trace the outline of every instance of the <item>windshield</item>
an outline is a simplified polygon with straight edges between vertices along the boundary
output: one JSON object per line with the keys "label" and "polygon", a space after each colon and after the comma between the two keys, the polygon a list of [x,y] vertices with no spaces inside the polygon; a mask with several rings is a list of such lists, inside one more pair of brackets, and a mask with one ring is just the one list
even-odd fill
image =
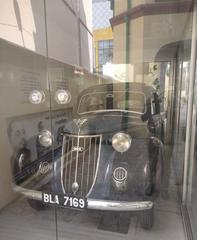
{"label": "windshield", "polygon": [[77,110],[78,114],[82,114],[94,112],[113,111],[124,111],[133,112],[137,113],[142,114],[146,112],[146,99],[145,95],[141,92],[137,92],[131,91],[128,92],[124,91],[114,91],[110,93],[106,91],[104,92],[98,92],[88,93],[82,96],[79,102]]}

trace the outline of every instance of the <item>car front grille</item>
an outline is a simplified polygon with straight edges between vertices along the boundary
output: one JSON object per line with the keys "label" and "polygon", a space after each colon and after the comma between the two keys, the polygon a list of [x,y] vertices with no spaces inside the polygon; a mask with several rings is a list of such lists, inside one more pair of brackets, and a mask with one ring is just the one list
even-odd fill
{"label": "car front grille", "polygon": [[80,196],[87,196],[90,194],[95,182],[97,174],[99,163],[102,135],[77,135],[63,134],[63,142],[61,162],[61,180],[63,189],[65,193],[70,194],[74,194]]}

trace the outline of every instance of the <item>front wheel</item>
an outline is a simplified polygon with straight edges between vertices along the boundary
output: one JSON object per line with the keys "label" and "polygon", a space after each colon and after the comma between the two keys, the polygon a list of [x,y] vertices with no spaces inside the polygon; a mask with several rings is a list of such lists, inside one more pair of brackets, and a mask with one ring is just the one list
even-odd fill
{"label": "front wheel", "polygon": [[43,210],[45,210],[47,207],[45,204],[38,200],[31,199],[27,199],[27,201],[30,207],[38,211]]}
{"label": "front wheel", "polygon": [[[27,201],[30,207],[38,211],[47,209],[49,207],[41,201],[34,199],[27,198]],[[49,192],[51,191],[51,187],[50,184],[47,184],[42,187],[43,188],[38,189],[38,191],[42,191],[44,189],[45,191],[49,191]]]}
{"label": "front wheel", "polygon": [[152,229],[154,222],[154,208],[150,208],[152,209],[142,211],[140,214],[140,223],[142,228],[148,230]]}

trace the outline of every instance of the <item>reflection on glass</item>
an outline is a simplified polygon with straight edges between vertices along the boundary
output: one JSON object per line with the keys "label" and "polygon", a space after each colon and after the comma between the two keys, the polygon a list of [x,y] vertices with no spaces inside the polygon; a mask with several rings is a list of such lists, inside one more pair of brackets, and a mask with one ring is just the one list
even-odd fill
{"label": "reflection on glass", "polygon": [[[107,85],[102,86],[98,90],[103,92],[86,93],[86,94],[81,97],[80,102],[78,108],[78,113],[81,114],[94,111],[95,112],[99,112],[104,111],[102,112],[115,111],[123,111],[134,112],[143,113],[147,110],[145,110],[146,104],[146,98],[143,92],[137,92],[131,91],[127,92],[123,91],[113,91],[110,93],[105,89]],[[114,85],[115,89],[118,86]],[[134,90],[136,89],[132,87],[133,91]],[[119,85],[120,87],[123,85]]]}
{"label": "reflection on glass", "polygon": [[33,104],[39,104],[44,102],[45,100],[45,95],[43,91],[33,90],[29,95],[29,101]]}
{"label": "reflection on glass", "polygon": [[60,89],[56,91],[55,95],[55,99],[58,104],[66,104],[70,102],[71,100],[71,96],[70,92],[63,89]]}

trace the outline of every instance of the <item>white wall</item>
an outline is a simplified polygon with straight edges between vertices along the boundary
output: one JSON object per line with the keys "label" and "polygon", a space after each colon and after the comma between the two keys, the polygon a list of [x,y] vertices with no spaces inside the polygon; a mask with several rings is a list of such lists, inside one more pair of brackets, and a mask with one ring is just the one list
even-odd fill
{"label": "white wall", "polygon": [[46,41],[44,13],[44,1],[22,0],[19,1],[15,0],[0,0],[0,38],[2,38],[18,45],[34,51],[45,56],[46,54]]}
{"label": "white wall", "polygon": [[78,63],[78,28],[76,16],[70,11],[62,1],[47,0],[47,25],[48,47],[48,53],[50,58],[53,58],[62,62],[66,62],[73,65]]}
{"label": "white wall", "polygon": [[[92,70],[92,37],[81,23],[80,26],[81,30],[78,29],[77,16],[77,12],[79,9],[79,16],[88,29],[92,29],[92,0],[79,0],[79,5],[77,4],[77,0],[73,1],[69,0],[47,0],[46,3],[47,28],[48,46],[48,51],[49,57],[56,59],[56,60],[74,65],[79,65],[79,52],[80,48],[83,49],[82,58],[82,66],[88,70]],[[0,38],[4,39],[23,47],[45,56],[47,55],[46,31],[45,18],[44,0],[34,1],[36,0],[0,0]],[[64,2],[67,2],[76,14],[73,14],[72,12]],[[79,44],[79,33],[81,33],[82,42],[80,47]]]}

